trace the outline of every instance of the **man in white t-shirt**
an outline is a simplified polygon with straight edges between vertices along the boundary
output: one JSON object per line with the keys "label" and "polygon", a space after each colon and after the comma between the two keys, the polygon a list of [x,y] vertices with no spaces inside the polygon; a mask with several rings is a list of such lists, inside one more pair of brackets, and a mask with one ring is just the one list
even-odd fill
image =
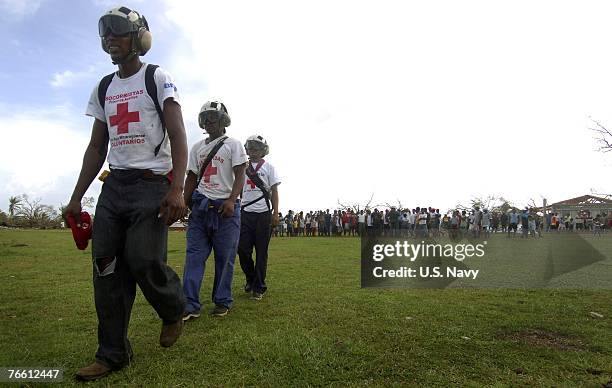
{"label": "man in white t-shirt", "polygon": [[227,126],[232,123],[225,105],[218,101],[208,101],[202,107],[199,114],[199,126],[208,133],[209,137],[198,142],[191,148],[188,163],[188,172],[185,182],[184,198],[191,208],[187,230],[187,245],[183,281],[183,290],[187,299],[187,303],[183,317],[184,321],[200,316],[201,306],[199,295],[206,262],[212,250],[214,250],[215,270],[212,293],[212,300],[215,305],[211,315],[222,316],[227,314],[233,303],[231,290],[236,252],[240,229],[240,204],[238,199],[243,187],[247,158],[241,143],[235,139],[225,136]]}
{"label": "man in white t-shirt", "polygon": [[[281,182],[276,170],[273,165],[263,159],[269,152],[268,144],[262,136],[254,135],[248,138],[244,146],[249,157],[249,161],[246,171],[246,178],[242,193],[242,207],[240,237],[238,248],[238,253],[242,270],[246,277],[245,292],[252,293],[252,299],[261,300],[267,289],[265,280],[266,276],[268,255],[268,247],[271,235],[271,227],[279,224],[278,207],[278,186]],[[253,248],[255,248],[256,259],[254,263],[252,256]]]}
{"label": "man in white t-shirt", "polygon": [[489,209],[484,209],[482,213],[481,224],[481,228],[484,233],[484,237],[487,238],[490,236],[491,216],[491,215],[488,210]]}
{"label": "man in white t-shirt", "polygon": [[358,228],[360,238],[365,236],[366,226],[366,219],[367,215],[365,214],[364,210],[359,211],[358,220]]}
{"label": "man in white t-shirt", "polygon": [[475,238],[479,238],[481,229],[482,223],[483,212],[480,210],[479,206],[475,206],[473,211],[472,224],[472,231],[473,235]]}
{"label": "man in white t-shirt", "polygon": [[80,224],[81,199],[101,168],[107,156],[111,171],[105,179],[97,204],[92,239],[94,297],[98,320],[98,348],[94,363],[76,372],[76,378],[82,380],[96,380],[129,364],[133,353],[127,336],[132,306],[136,295],[136,283],[163,322],[159,345],[166,347],[172,346],[181,333],[183,323],[181,319],[185,302],[178,276],[166,263],[168,226],[184,215],[187,211],[182,195],[183,179],[172,179],[170,172],[181,178],[185,172],[187,153],[186,137],[176,88],[170,75],[163,69],[142,63],[139,57],[147,52],[151,44],[151,37],[145,17],[123,6],[109,11],[99,19],[99,33],[103,49],[109,54],[118,71],[103,78],[91,95],[86,114],[94,118],[91,137],[83,159],[82,169],[71,198],[64,212],[64,216],[74,216]]}

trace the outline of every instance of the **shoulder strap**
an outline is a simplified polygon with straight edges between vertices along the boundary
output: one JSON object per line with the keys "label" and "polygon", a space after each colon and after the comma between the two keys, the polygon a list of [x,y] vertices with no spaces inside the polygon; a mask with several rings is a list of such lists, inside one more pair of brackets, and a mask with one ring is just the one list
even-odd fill
{"label": "shoulder strap", "polygon": [[145,86],[148,94],[153,101],[162,125],[163,136],[161,141],[156,147],[154,151],[156,157],[165,139],[166,133],[166,126],[164,114],[162,109],[158,100],[157,87],[155,81],[154,76],[156,69],[160,66],[152,64],[147,64],[147,67],[145,71]]}
{"label": "shoulder strap", "polygon": [[105,109],[105,99],[108,88],[112,80],[115,73],[111,73],[103,77],[99,84],[98,89],[98,100],[100,105],[103,110]]}
{"label": "shoulder strap", "polygon": [[265,199],[268,210],[270,210],[270,202],[269,198],[270,194],[266,189],[264,183],[261,179],[257,173],[262,164],[258,164],[257,169],[253,169],[251,163],[249,163],[246,170],[246,174],[251,181],[262,191],[262,195],[256,199],[242,206],[243,209],[248,206],[252,205],[262,199]]}
{"label": "shoulder strap", "polygon": [[197,177],[196,184],[196,188],[198,186],[203,175],[205,170],[212,160],[227,138],[227,136],[223,136],[208,154],[201,167]]}

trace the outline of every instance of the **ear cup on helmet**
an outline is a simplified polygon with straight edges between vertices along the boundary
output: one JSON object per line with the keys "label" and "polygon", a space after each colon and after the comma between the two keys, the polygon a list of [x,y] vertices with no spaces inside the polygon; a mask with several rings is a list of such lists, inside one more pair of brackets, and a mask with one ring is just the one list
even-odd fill
{"label": "ear cup on helmet", "polygon": [[231,119],[229,115],[228,111],[226,107],[222,102],[221,104],[222,110],[224,113],[224,115],[222,115],[222,125],[225,127],[227,127],[231,125]]}
{"label": "ear cup on helmet", "polygon": [[227,113],[223,115],[222,116],[222,125],[225,127],[227,127],[231,125],[231,119]]}
{"label": "ear cup on helmet", "polygon": [[141,56],[146,54],[149,50],[151,48],[152,42],[152,35],[150,31],[143,27],[141,27],[138,32],[137,41],[138,45],[139,53]]}

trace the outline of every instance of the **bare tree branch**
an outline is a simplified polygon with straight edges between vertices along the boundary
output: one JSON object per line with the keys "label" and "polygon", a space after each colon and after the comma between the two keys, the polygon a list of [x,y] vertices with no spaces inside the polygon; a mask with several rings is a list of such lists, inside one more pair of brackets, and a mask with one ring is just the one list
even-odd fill
{"label": "bare tree branch", "polygon": [[612,132],[609,130],[598,121],[593,119],[594,118],[589,117],[594,124],[595,124],[596,128],[589,127],[589,129],[599,134],[595,138],[600,145],[597,151],[605,153],[612,151]]}
{"label": "bare tree branch", "polygon": [[365,205],[362,205],[362,204],[358,202],[352,203],[345,203],[340,201],[340,199],[337,200],[338,205],[340,210],[352,210],[356,212],[358,212],[361,210],[365,210],[371,208],[371,204],[374,196],[374,193],[372,193],[371,197]]}

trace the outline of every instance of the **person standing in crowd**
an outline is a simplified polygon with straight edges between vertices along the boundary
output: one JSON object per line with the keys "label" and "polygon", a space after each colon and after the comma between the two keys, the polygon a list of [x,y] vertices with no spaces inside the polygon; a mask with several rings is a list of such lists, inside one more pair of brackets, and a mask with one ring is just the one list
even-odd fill
{"label": "person standing in crowd", "polygon": [[[417,232],[418,230],[417,237],[420,238],[424,238],[428,237],[427,219],[428,217],[427,208],[423,207],[418,217],[417,226]],[[419,208],[416,209],[419,210]]]}
{"label": "person standing in crowd", "polygon": [[513,232],[513,236],[516,236],[517,228],[518,230],[519,215],[516,211],[516,209],[512,209],[512,211],[509,216],[508,219],[509,223],[508,230],[508,237],[510,237],[510,233]]}
{"label": "person standing in crowd", "polygon": [[350,219],[351,229],[351,234],[352,236],[356,236],[357,234],[358,223],[358,219],[357,215],[354,210],[353,212],[351,209]]}
{"label": "person standing in crowd", "polygon": [[306,232],[306,236],[311,236],[312,228],[312,217],[311,212],[308,212],[305,217],[305,224]]}
{"label": "person standing in crowd", "polygon": [[366,214],[364,210],[360,210],[358,217],[358,224],[359,230],[358,228],[359,236],[361,237],[365,236],[366,226]]}
{"label": "person standing in crowd", "polygon": [[552,213],[550,212],[546,212],[545,217],[545,232],[550,232],[552,219]]}
{"label": "person standing in crowd", "polygon": [[601,236],[602,226],[603,228],[603,223],[602,221],[603,217],[599,214],[598,213],[593,221],[593,236]]}
{"label": "person standing in crowd", "polygon": [[528,214],[528,223],[529,235],[534,237],[535,238],[538,231],[536,225],[536,219],[535,215],[532,214]]}
{"label": "person standing in crowd", "polygon": [[287,216],[286,216],[284,221],[286,225],[287,233],[287,237],[293,237],[293,232],[294,234],[293,227],[293,218],[294,218],[292,210],[289,210]]}
{"label": "person standing in crowd", "polygon": [[277,229],[281,237],[283,237],[284,236],[285,226],[284,218],[281,212],[278,213],[279,223],[276,229]]}
{"label": "person standing in crowd", "polygon": [[528,237],[529,225],[529,214],[528,209],[524,209],[520,217],[521,229],[522,235],[521,233],[521,238],[526,238]]}
{"label": "person standing in crowd", "polygon": [[459,230],[461,223],[461,218],[460,214],[458,210],[455,210],[450,220],[450,230],[449,234],[452,239],[457,239],[459,236]]}
{"label": "person standing in crowd", "polygon": [[496,211],[490,213],[492,217],[491,218],[491,229],[493,233],[497,233],[499,228],[500,220],[499,213]]}
{"label": "person standing in crowd", "polygon": [[327,237],[331,236],[332,219],[332,215],[329,213],[329,209],[326,209],[326,211],[324,215],[324,223],[325,233],[324,233]]}
{"label": "person standing in crowd", "polygon": [[318,235],[318,215],[316,211],[314,211],[313,213],[312,211],[311,228],[311,236],[315,237],[316,236]]}
{"label": "person standing in crowd", "polygon": [[399,236],[400,224],[400,212],[394,207],[392,207],[388,215],[389,219],[390,229],[390,235],[394,237]]}
{"label": "person standing in crowd", "polygon": [[415,235],[416,221],[418,216],[417,209],[412,209],[412,211],[409,215],[409,220],[408,218],[409,226],[409,233],[411,237],[414,237]]}
{"label": "person standing in crowd", "polygon": [[481,230],[484,234],[484,238],[489,238],[490,234],[491,220],[491,216],[488,210],[489,209],[484,209],[482,213],[481,220]]}
{"label": "person standing in crowd", "polygon": [[500,220],[502,229],[502,233],[506,233],[508,228],[509,221],[509,217],[507,213],[502,213],[500,217]]}
{"label": "person standing in crowd", "polygon": [[461,220],[460,227],[460,238],[462,238],[466,236],[469,228],[469,218],[467,214],[466,210],[462,210],[460,220]]}
{"label": "person standing in crowd", "polygon": [[344,237],[345,236],[350,235],[350,213],[347,211],[342,211],[341,216],[341,220],[343,232]]}

